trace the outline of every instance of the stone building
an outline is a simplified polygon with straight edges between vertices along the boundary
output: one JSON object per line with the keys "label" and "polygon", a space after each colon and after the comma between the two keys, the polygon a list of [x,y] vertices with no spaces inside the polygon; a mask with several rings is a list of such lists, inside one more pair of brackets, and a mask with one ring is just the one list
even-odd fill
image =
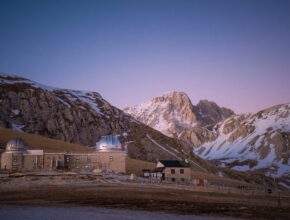
{"label": "stone building", "polygon": [[5,152],[2,153],[1,158],[1,169],[4,170],[9,170],[14,171],[25,170],[42,169],[43,167],[43,150],[28,150],[28,146],[27,144],[23,139],[19,138],[16,138],[11,140],[7,143]]}
{"label": "stone building", "polygon": [[155,169],[148,171],[149,170],[144,170],[144,176],[149,176],[149,178],[155,179],[161,181],[173,182],[182,183],[190,183],[191,181],[191,169],[189,164],[182,161],[174,160],[161,160],[157,162],[156,167]]}
{"label": "stone building", "polygon": [[44,169],[47,170],[51,170],[64,169],[66,168],[65,163],[65,153],[44,153]]}
{"label": "stone building", "polygon": [[127,154],[126,149],[124,149],[116,136],[103,136],[100,141],[96,145],[96,151],[93,153],[44,153],[43,150],[28,150],[28,145],[22,138],[15,138],[7,143],[5,152],[1,156],[1,170],[18,171],[48,170],[59,170],[57,169],[76,170],[80,171],[82,170],[91,171],[98,170],[101,172],[109,172],[126,173],[126,162]]}

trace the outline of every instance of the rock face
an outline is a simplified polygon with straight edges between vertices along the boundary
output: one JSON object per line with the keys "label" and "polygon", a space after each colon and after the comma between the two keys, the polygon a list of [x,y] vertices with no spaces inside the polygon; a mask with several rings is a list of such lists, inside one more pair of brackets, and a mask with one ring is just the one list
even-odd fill
{"label": "rock face", "polygon": [[185,93],[179,92],[171,92],[159,97],[153,98],[153,99],[142,104],[124,109],[124,111],[133,116],[137,120],[157,130],[170,137],[177,137],[188,142],[190,144],[197,146],[201,145],[204,141],[213,139],[214,138],[205,127],[212,125],[234,114],[232,110],[221,107],[219,107],[216,103],[205,100],[201,100],[195,107],[189,98]]}
{"label": "rock face", "polygon": [[221,165],[230,167],[235,170],[243,171],[254,170],[260,170],[269,175],[278,176],[282,176],[290,173],[290,117],[290,104],[282,104],[259,112],[255,114],[246,114],[232,116],[224,121],[219,123],[213,128],[212,135],[216,137],[214,140],[210,140],[194,150],[197,154],[206,159],[214,161]]}
{"label": "rock face", "polygon": [[213,125],[235,114],[231,109],[229,109],[222,107],[219,106],[214,102],[206,100],[201,100],[196,106],[198,110],[199,117],[202,124],[203,125]]}
{"label": "rock face", "polygon": [[151,128],[137,121],[132,117],[119,109],[111,105],[96,92],[61,89],[49,87],[18,76],[5,74],[1,73],[0,78],[0,127],[11,128],[20,131],[42,135],[47,137],[90,146],[94,146],[101,136],[110,134],[119,135],[122,143],[127,146],[129,157],[151,161],[159,159],[178,159],[188,158],[194,165],[198,159],[195,159],[190,146],[183,142],[170,138]]}

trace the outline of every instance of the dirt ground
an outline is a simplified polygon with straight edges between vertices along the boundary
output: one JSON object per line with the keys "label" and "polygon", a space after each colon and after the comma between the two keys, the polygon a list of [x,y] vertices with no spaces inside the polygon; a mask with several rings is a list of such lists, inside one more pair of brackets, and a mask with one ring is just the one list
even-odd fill
{"label": "dirt ground", "polygon": [[263,192],[232,191],[223,189],[219,189],[201,188],[190,186],[173,185],[145,183],[139,183],[120,178],[94,176],[88,175],[61,175],[25,176],[19,175],[13,176],[0,176],[0,204],[35,205],[49,206],[72,205],[104,207],[115,208],[124,208],[134,210],[161,211],[171,213],[202,215],[227,216],[238,217],[248,219],[290,219],[290,195],[285,192],[281,193],[281,199],[279,199],[278,194],[270,194]]}

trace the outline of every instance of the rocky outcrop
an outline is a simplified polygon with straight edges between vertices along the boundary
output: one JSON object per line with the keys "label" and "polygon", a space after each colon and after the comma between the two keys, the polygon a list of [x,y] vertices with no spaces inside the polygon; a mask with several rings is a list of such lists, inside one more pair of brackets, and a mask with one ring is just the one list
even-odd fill
{"label": "rocky outcrop", "polygon": [[186,128],[194,127],[198,121],[196,116],[193,111],[193,106],[189,98],[185,93],[177,92],[172,92],[159,97],[154,98],[151,100],[137,106],[130,108],[123,109],[124,111],[133,116],[137,120],[155,129],[160,131],[168,136],[174,137],[179,135],[180,131]]}
{"label": "rocky outcrop", "polygon": [[204,127],[200,126],[195,126],[195,127],[188,129],[183,130],[179,135],[179,139],[183,140],[192,145],[192,144],[195,146],[199,146],[206,142],[215,140],[217,138],[217,134],[211,131]]}
{"label": "rocky outcrop", "polygon": [[214,102],[206,100],[200,100],[196,106],[196,108],[199,110],[195,112],[197,112],[200,120],[203,125],[213,125],[235,114],[231,109],[229,109],[222,107],[219,106]]}
{"label": "rocky outcrop", "polygon": [[214,136],[208,129],[218,122],[234,114],[232,110],[221,107],[219,107],[216,103],[205,100],[201,100],[196,106],[194,106],[188,96],[182,92],[171,92],[133,107],[124,109],[124,111],[133,116],[137,120],[155,129],[160,131],[164,134],[171,137],[176,137],[192,145],[198,146],[205,142],[214,138]]}

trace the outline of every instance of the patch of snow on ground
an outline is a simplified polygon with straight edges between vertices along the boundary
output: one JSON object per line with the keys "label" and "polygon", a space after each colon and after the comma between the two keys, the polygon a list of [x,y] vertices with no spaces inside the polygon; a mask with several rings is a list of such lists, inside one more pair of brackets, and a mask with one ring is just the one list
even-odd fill
{"label": "patch of snow on ground", "polygon": [[290,189],[290,186],[282,182],[279,182],[278,184],[287,189]]}
{"label": "patch of snow on ground", "polygon": [[22,125],[14,124],[12,123],[11,125],[12,129],[16,131],[23,132],[22,128],[26,125]]}
{"label": "patch of snow on ground", "polygon": [[59,97],[57,97],[57,101],[58,100],[69,108],[71,107],[70,104],[61,98]]}
{"label": "patch of snow on ground", "polygon": [[128,133],[127,132],[123,132],[122,135],[122,136],[127,137],[128,135]]}
{"label": "patch of snow on ground", "polygon": [[236,166],[232,167],[233,170],[240,171],[246,171],[250,170],[250,167],[248,165],[244,165],[242,166]]}
{"label": "patch of snow on ground", "polygon": [[19,115],[20,111],[21,110],[15,109],[11,110],[11,112],[15,115]]}
{"label": "patch of snow on ground", "polygon": [[285,175],[290,174],[290,167],[289,165],[281,164],[283,163],[279,163],[277,164],[278,168],[277,173],[273,175],[276,177],[279,177]]}

